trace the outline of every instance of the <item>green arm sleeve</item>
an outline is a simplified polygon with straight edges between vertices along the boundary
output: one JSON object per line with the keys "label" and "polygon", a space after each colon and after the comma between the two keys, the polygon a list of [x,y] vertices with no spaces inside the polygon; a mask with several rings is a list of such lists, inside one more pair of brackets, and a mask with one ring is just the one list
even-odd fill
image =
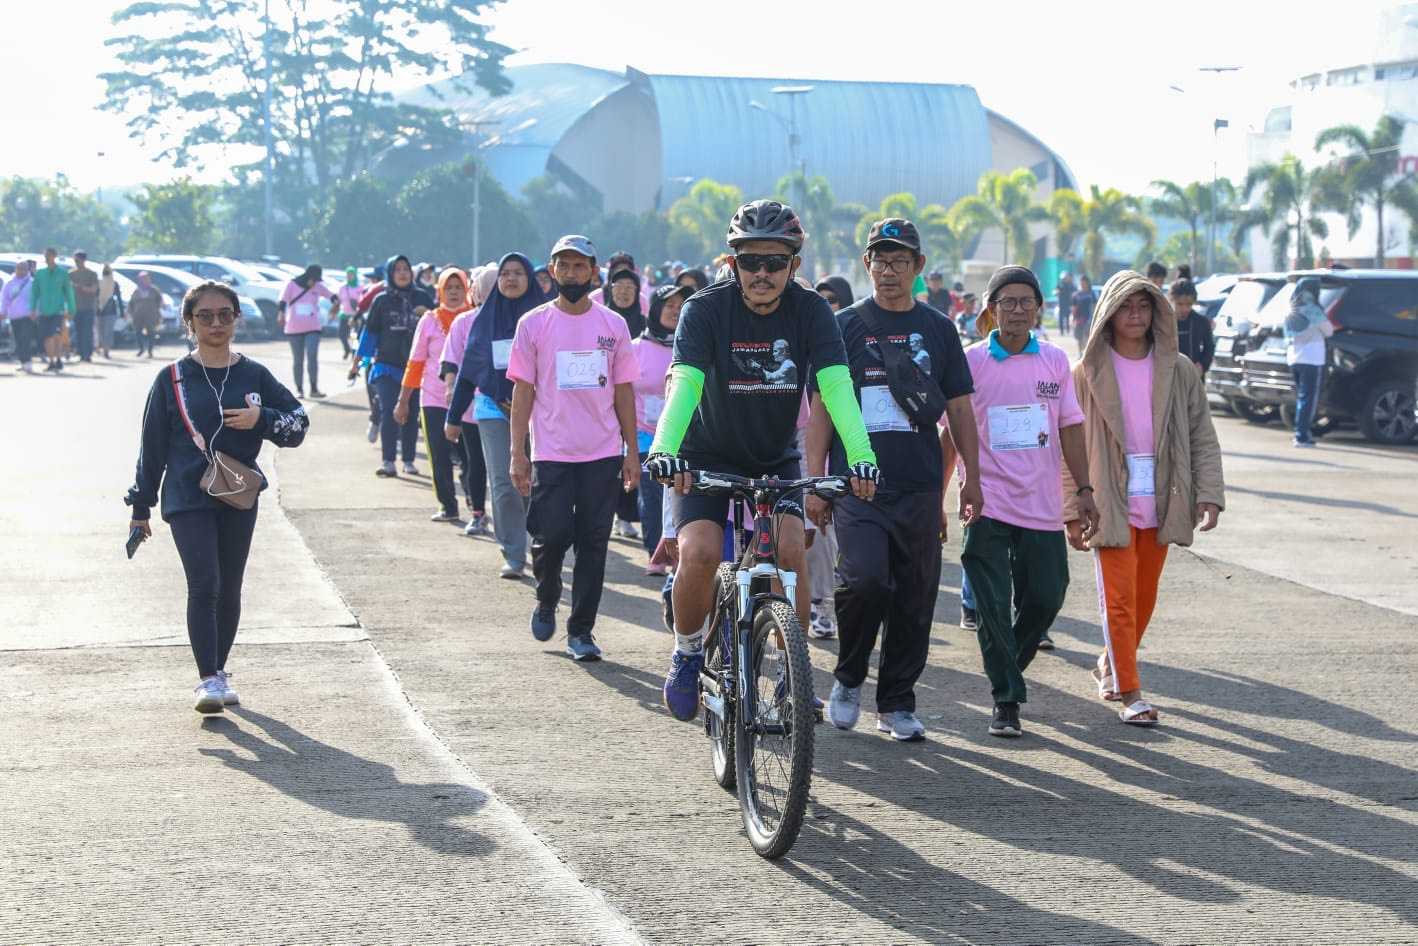
{"label": "green arm sleeve", "polygon": [[818,371],[816,377],[822,401],[844,446],[849,466],[861,462],[877,463],[855,394],[849,369],[844,365],[832,365]]}
{"label": "green arm sleeve", "polygon": [[705,376],[702,370],[679,362],[671,367],[671,387],[669,400],[664,407],[657,425],[655,436],[649,451],[651,455],[659,453],[677,455],[686,432],[702,396]]}

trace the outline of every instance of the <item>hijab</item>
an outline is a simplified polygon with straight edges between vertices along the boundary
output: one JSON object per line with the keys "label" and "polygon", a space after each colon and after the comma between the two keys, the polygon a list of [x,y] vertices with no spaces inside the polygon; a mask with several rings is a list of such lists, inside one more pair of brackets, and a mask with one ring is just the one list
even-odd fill
{"label": "hijab", "polygon": [[314,285],[322,279],[323,275],[323,268],[319,265],[312,264],[307,266],[305,271],[299,276],[294,277],[293,281],[304,290],[308,290],[312,289]]}
{"label": "hijab", "polygon": [[709,283],[709,281],[703,270],[697,267],[693,267],[685,270],[676,277],[674,282],[678,283],[687,276],[694,284],[694,291],[697,292],[707,287]]}
{"label": "hijab", "polygon": [[662,324],[661,317],[666,302],[670,298],[678,294],[687,299],[693,292],[691,287],[668,285],[656,288],[652,295],[644,332],[640,337],[656,343],[667,346],[672,345],[675,332]]}
{"label": "hijab", "polygon": [[474,271],[472,282],[472,301],[474,305],[481,305],[488,301],[497,284],[497,280],[502,264],[495,265],[487,264]]}
{"label": "hijab", "polygon": [[852,305],[855,301],[853,292],[850,284],[844,277],[835,275],[822,279],[815,288],[820,290],[825,286],[836,296],[839,308],[845,308]]}
{"label": "hijab", "polygon": [[105,264],[102,270],[98,300],[98,307],[101,311],[112,298],[116,290],[117,286],[111,265]]}
{"label": "hijab", "polygon": [[[603,294],[603,301],[606,307],[617,313],[626,321],[631,338],[637,337],[645,331],[646,321],[641,309],[640,287],[641,281],[638,275],[631,269],[621,269],[614,273]],[[631,305],[624,307],[616,306],[613,296],[615,282],[630,281],[635,285]]]}
{"label": "hijab", "polygon": [[[504,256],[495,267],[486,267],[492,278],[492,286],[474,320],[459,373],[460,380],[471,381],[485,394],[497,401],[507,401],[511,397],[512,383],[506,379],[506,370],[493,367],[492,346],[494,341],[513,338],[519,320],[529,312],[551,301],[553,297],[543,292],[535,279],[533,266],[526,256],[514,252]],[[514,261],[520,264],[527,275],[528,285],[523,295],[515,299],[506,298],[497,286],[497,276],[508,263]]]}
{"label": "hijab", "polygon": [[[459,314],[472,308],[471,301],[467,296],[469,281],[467,274],[457,267],[450,266],[442,270],[436,283],[438,307],[436,311],[436,315],[446,335],[454,318]],[[446,301],[446,293],[447,285],[453,278],[462,282],[465,294],[463,306],[457,310],[449,307]]]}

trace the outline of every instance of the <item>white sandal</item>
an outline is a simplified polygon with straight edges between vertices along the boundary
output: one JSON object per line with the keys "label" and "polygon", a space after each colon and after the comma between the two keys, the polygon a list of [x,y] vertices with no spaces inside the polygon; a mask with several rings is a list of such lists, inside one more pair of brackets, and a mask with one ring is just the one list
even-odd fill
{"label": "white sandal", "polygon": [[1116,690],[1115,680],[1112,674],[1103,672],[1104,663],[1101,659],[1092,671],[1092,675],[1096,682],[1099,699],[1112,702],[1120,701],[1120,696]]}
{"label": "white sandal", "polygon": [[[1119,711],[1119,718],[1126,724],[1144,727],[1156,726],[1159,721],[1155,707],[1143,700],[1138,700]],[[1154,714],[1153,718],[1146,717],[1148,713]]]}

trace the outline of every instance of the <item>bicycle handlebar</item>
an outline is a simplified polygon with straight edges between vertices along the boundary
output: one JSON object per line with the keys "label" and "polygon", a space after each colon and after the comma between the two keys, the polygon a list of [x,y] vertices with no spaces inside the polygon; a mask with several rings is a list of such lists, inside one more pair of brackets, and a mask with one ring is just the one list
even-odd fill
{"label": "bicycle handlebar", "polygon": [[754,479],[730,474],[699,470],[690,470],[691,492],[706,495],[737,495],[752,500],[754,492],[763,491],[774,494],[775,499],[798,492],[808,491],[827,502],[850,494],[850,485],[846,476],[813,477],[796,480],[782,480],[775,478]]}

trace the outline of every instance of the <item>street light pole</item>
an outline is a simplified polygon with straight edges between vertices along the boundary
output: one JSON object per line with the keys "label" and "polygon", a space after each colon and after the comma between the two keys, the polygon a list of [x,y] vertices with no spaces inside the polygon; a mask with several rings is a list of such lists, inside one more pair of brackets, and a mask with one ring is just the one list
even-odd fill
{"label": "street light pole", "polygon": [[[1219,151],[1219,130],[1230,126],[1227,119],[1215,118],[1213,122],[1213,168],[1206,254],[1206,263],[1207,275],[1211,275],[1215,268],[1216,218]],[[1199,71],[1211,73],[1218,76],[1222,74],[1237,72],[1242,68],[1235,65],[1199,66]]]}
{"label": "street light pole", "polygon": [[472,127],[474,139],[473,182],[473,215],[472,266],[481,265],[480,239],[481,195],[480,185],[482,168],[479,152],[482,143],[481,132],[482,127],[493,127],[501,123],[497,120],[477,120],[464,123]]}
{"label": "street light pole", "polygon": [[263,48],[264,70],[263,114],[265,153],[263,177],[264,191],[264,237],[265,255],[274,256],[272,179],[273,171],[273,139],[271,127],[271,65],[270,42],[271,23],[270,16],[270,0],[265,0],[264,11]]}

